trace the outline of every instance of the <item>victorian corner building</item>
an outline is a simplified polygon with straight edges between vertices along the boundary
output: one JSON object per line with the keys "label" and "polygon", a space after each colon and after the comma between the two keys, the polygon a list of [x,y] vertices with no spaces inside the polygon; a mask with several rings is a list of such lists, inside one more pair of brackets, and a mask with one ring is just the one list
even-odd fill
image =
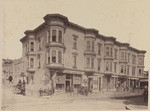
{"label": "victorian corner building", "polygon": [[53,88],[57,91],[66,91],[68,87],[73,87],[74,91],[80,86],[84,86],[93,92],[106,91],[112,91],[121,90],[123,86],[125,89],[129,89],[136,88],[140,87],[140,78],[143,78],[144,66],[144,56],[146,51],[136,49],[130,46],[130,44],[118,42],[115,37],[109,37],[99,34],[98,30],[94,29],[85,28],[69,21],[67,17],[59,14],[47,14],[44,18],[45,22],[33,30],[29,30],[25,31],[25,36],[20,40],[22,43],[22,59],[24,79],[26,80],[26,86],[35,88],[35,92],[38,92],[40,88]]}

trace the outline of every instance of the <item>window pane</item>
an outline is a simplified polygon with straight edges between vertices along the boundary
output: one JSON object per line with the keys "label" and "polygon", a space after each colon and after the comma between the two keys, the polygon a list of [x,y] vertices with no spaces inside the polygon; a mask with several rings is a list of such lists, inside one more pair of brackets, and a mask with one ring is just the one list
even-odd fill
{"label": "window pane", "polygon": [[30,58],[30,68],[33,68],[34,66],[34,59],[32,58]]}
{"label": "window pane", "polygon": [[56,30],[52,30],[52,42],[56,42]]}
{"label": "window pane", "polygon": [[58,51],[58,63],[62,63],[62,52],[60,51]]}
{"label": "window pane", "polygon": [[59,30],[59,42],[62,43],[62,31]]}
{"label": "window pane", "polygon": [[87,41],[87,51],[90,51],[90,41]]}
{"label": "window pane", "polygon": [[86,58],[86,65],[88,69],[90,66],[90,58]]}
{"label": "window pane", "polygon": [[31,42],[31,51],[34,51],[34,42]]}

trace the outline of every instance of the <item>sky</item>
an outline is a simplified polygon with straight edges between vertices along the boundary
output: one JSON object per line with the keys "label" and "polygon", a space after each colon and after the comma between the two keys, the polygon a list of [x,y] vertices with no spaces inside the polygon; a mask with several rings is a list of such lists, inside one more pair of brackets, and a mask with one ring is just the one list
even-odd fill
{"label": "sky", "polygon": [[24,32],[27,30],[32,30],[44,22],[43,17],[47,14],[58,13],[68,17],[69,21],[84,27],[89,28],[94,28],[100,31],[99,33],[107,36],[111,36],[115,37],[119,41],[125,43],[129,43],[133,47],[142,50],[146,50],[147,52],[145,56],[145,70],[149,70],[150,60],[149,54],[150,48],[150,11],[149,13],[150,7],[150,0],[77,0],[39,0],[4,0],[3,3],[3,40],[2,38],[3,49],[2,58],[16,59],[22,57],[22,45],[20,39],[25,36]]}

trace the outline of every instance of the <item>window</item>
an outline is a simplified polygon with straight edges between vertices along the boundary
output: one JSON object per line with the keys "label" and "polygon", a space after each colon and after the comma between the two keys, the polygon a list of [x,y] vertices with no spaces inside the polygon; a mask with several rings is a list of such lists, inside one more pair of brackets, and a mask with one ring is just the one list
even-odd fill
{"label": "window", "polygon": [[114,64],[114,73],[116,73],[116,68],[117,64],[115,62]]}
{"label": "window", "polygon": [[34,68],[34,58],[30,58],[30,68]]}
{"label": "window", "polygon": [[90,41],[87,41],[87,51],[90,51]]}
{"label": "window", "polygon": [[98,60],[98,71],[100,71],[100,66],[101,62],[102,61]]}
{"label": "window", "polygon": [[38,49],[41,50],[41,39],[39,37],[38,42]]}
{"label": "window", "polygon": [[139,60],[139,65],[143,65],[143,62],[141,57]]}
{"label": "window", "polygon": [[111,48],[111,58],[113,55],[113,48]]}
{"label": "window", "polygon": [[123,73],[123,65],[121,65],[121,73]]}
{"label": "window", "polygon": [[109,64],[110,63],[106,62],[106,71],[109,71]]}
{"label": "window", "polygon": [[139,70],[139,75],[143,74],[142,73],[142,70],[140,68]]}
{"label": "window", "polygon": [[125,62],[127,60],[126,53],[125,54]]}
{"label": "window", "polygon": [[101,55],[101,44],[98,44],[98,55]]}
{"label": "window", "polygon": [[110,71],[112,71],[112,62],[110,62]]}
{"label": "window", "polygon": [[50,30],[48,30],[48,43],[50,43]]}
{"label": "window", "polygon": [[74,37],[73,40],[73,49],[77,49],[77,38]]}
{"label": "window", "polygon": [[124,52],[121,52],[121,60],[124,60]]}
{"label": "window", "polygon": [[86,67],[89,68],[90,68],[90,58],[86,58]]}
{"label": "window", "polygon": [[129,75],[129,66],[127,66],[127,75]]}
{"label": "window", "polygon": [[73,59],[74,63],[73,68],[74,68],[78,67],[76,65],[76,60],[77,56],[75,54],[73,57],[74,61]]}
{"label": "window", "polygon": [[59,30],[59,38],[58,40],[61,44],[62,42],[62,31]]}
{"label": "window", "polygon": [[58,51],[58,63],[60,63],[61,65],[62,61],[62,52],[60,51]]}
{"label": "window", "polygon": [[126,75],[126,66],[125,64],[124,72]]}
{"label": "window", "polygon": [[31,51],[34,51],[34,42],[31,42]]}
{"label": "window", "polygon": [[92,50],[94,53],[94,41],[92,41]]}
{"label": "window", "polygon": [[109,56],[109,47],[106,47],[106,56]]}
{"label": "window", "polygon": [[133,65],[132,70],[132,75],[135,75],[135,67]]}
{"label": "window", "polygon": [[26,43],[26,52],[28,52],[28,48]]}
{"label": "window", "polygon": [[117,59],[117,49],[115,49],[115,51],[114,55],[115,53],[114,58]]}
{"label": "window", "polygon": [[110,77],[107,77],[107,83],[110,83]]}
{"label": "window", "polygon": [[132,55],[132,64],[135,64],[136,58],[136,56],[134,55]]}
{"label": "window", "polygon": [[128,52],[128,63],[130,60],[130,54]]}
{"label": "window", "polygon": [[56,63],[56,51],[54,49],[52,52],[52,62],[55,63]]}
{"label": "window", "polygon": [[56,42],[56,30],[52,30],[52,42]]}
{"label": "window", "polygon": [[48,65],[50,62],[50,52],[47,52],[48,57],[47,55],[48,59]]}
{"label": "window", "polygon": [[94,58],[91,58],[91,68],[94,68]]}

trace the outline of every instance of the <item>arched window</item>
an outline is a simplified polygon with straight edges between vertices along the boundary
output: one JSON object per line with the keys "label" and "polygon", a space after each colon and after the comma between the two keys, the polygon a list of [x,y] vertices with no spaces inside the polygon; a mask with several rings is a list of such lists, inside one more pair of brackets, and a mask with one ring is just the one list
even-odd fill
{"label": "arched window", "polygon": [[52,42],[56,42],[56,30],[52,30]]}
{"label": "arched window", "polygon": [[52,52],[52,62],[55,63],[56,63],[56,51],[54,49]]}

